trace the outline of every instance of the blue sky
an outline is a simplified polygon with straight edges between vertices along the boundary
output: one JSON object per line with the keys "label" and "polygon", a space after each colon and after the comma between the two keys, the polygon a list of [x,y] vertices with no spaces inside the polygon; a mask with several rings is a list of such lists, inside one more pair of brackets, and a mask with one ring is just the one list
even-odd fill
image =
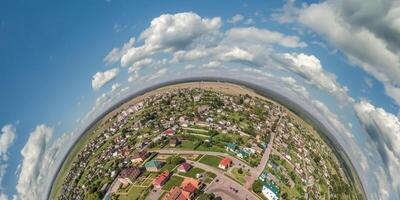
{"label": "blue sky", "polygon": [[[63,153],[85,126],[99,113],[122,97],[153,83],[191,75],[216,74],[247,80],[260,79],[259,84],[272,85],[278,90],[283,88],[288,96],[304,95],[301,102],[312,111],[319,113],[349,152],[372,199],[398,199],[400,190],[399,180],[389,178],[399,172],[400,160],[400,150],[396,145],[400,140],[400,127],[397,115],[399,106],[400,64],[400,44],[396,43],[400,28],[395,10],[400,7],[399,3],[392,1],[363,3],[359,1],[269,1],[244,2],[234,1],[168,1],[134,1],[112,0],[108,1],[65,1],[61,2],[41,1],[4,1],[0,3],[0,89],[3,94],[0,106],[0,127],[5,127],[0,134],[0,157],[8,156],[0,161],[1,178],[0,199],[7,197],[23,199],[27,193],[33,193],[34,197],[41,198],[38,191],[48,189],[48,181],[42,179],[42,170],[54,170]],[[194,20],[183,23],[184,30],[190,30],[187,35],[180,35],[179,31],[171,34],[157,33],[152,27],[177,26],[181,15]],[[207,55],[173,62],[172,58],[179,55],[183,56],[190,52],[207,52]],[[118,48],[119,56],[113,55],[114,62],[107,64],[106,57],[113,48]],[[137,58],[138,52],[128,55],[128,51],[136,48],[145,53]],[[135,43],[127,46],[126,51],[121,47],[134,37]],[[155,19],[168,19],[173,24],[165,24]],[[23,149],[38,152],[37,154],[21,153]],[[27,166],[28,157],[34,159],[32,166]],[[191,23],[198,23],[205,27],[191,26]],[[137,64],[147,58],[150,63]],[[107,70],[112,74],[108,81]],[[99,78],[93,78],[98,72]],[[378,177],[386,177],[378,181]],[[358,163],[365,163],[368,167]]]}

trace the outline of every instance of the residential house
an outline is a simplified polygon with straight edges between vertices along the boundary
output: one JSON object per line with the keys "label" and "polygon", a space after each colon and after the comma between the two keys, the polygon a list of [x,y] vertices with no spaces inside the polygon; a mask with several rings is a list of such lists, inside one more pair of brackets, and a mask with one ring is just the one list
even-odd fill
{"label": "residential house", "polygon": [[144,165],[147,171],[154,172],[156,172],[160,170],[163,164],[162,162],[154,160],[152,160],[150,161],[145,163],[145,165]]}
{"label": "residential house", "polygon": [[153,183],[154,187],[159,188],[161,188],[169,179],[171,175],[172,174],[168,171],[164,171],[163,173],[153,180]]}
{"label": "residential house", "polygon": [[170,148],[171,147],[175,147],[179,145],[180,143],[180,142],[179,138],[173,137],[175,138],[171,138],[169,141]]}
{"label": "residential house", "polygon": [[228,151],[235,152],[237,148],[237,145],[233,143],[228,143],[226,146],[226,150]]}
{"label": "residential house", "polygon": [[134,155],[131,160],[131,161],[133,164],[137,164],[143,162],[147,158],[149,157],[149,153],[145,151],[140,151],[139,153]]}
{"label": "residential house", "polygon": [[240,149],[240,150],[237,151],[236,154],[239,158],[245,158],[249,157],[249,153],[248,153],[245,151]]}
{"label": "residential house", "polygon": [[192,168],[192,165],[188,164],[190,163],[184,162],[183,163],[179,165],[178,170],[180,172],[184,172],[182,173],[187,172]]}
{"label": "residential house", "polygon": [[119,175],[117,180],[125,187],[129,185],[129,184],[133,184],[133,183],[141,173],[141,170],[137,167],[130,167],[132,168],[127,168],[121,171],[121,173]]}
{"label": "residential house", "polygon": [[226,157],[225,158],[221,160],[218,166],[220,168],[226,170],[230,167],[231,167],[232,163],[232,160],[230,158]]}
{"label": "residential house", "polygon": [[175,130],[171,129],[168,129],[164,131],[163,134],[167,136],[173,136],[175,134]]}
{"label": "residential house", "polygon": [[264,185],[263,184],[262,192],[265,197],[269,200],[277,200],[279,199],[279,195],[280,191],[278,187],[273,183],[269,183]]}
{"label": "residential house", "polygon": [[189,200],[191,194],[188,192],[187,192],[176,186],[172,188],[171,189],[171,190],[162,197],[162,200]]}
{"label": "residential house", "polygon": [[181,186],[179,187],[173,187],[167,194],[163,196],[162,200],[187,200],[192,199],[195,192],[200,187],[200,183],[198,180],[191,178],[185,178],[182,182]]}

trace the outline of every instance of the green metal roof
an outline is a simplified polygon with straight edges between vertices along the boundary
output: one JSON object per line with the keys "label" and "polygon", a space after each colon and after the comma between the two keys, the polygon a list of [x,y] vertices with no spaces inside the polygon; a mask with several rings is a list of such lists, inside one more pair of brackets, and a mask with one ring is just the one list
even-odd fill
{"label": "green metal roof", "polygon": [[146,165],[143,165],[147,168],[148,167],[155,167],[160,168],[161,166],[161,162],[153,160],[150,161],[144,164]]}
{"label": "green metal roof", "polygon": [[264,186],[271,190],[276,196],[279,196],[280,191],[279,188],[273,183],[271,182],[264,185]]}

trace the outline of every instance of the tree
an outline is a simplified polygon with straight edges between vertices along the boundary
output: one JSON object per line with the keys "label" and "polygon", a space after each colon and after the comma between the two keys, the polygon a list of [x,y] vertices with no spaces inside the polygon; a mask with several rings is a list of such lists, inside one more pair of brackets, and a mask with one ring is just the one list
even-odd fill
{"label": "tree", "polygon": [[256,180],[253,184],[252,187],[253,191],[257,193],[260,193],[262,190],[263,184],[260,180]]}
{"label": "tree", "polygon": [[167,163],[169,164],[176,165],[180,164],[186,160],[178,156],[173,155],[175,156],[168,157],[166,160]]}
{"label": "tree", "polygon": [[239,174],[243,174],[243,169],[241,168],[239,168],[238,171]]}

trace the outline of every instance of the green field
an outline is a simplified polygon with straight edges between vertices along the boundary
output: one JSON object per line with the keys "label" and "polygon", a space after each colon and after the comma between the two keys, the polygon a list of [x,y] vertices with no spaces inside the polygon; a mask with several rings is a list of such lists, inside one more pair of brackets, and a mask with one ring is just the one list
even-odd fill
{"label": "green field", "polygon": [[169,191],[172,187],[176,186],[180,186],[182,182],[184,179],[182,177],[176,176],[172,176],[162,188],[164,190]]}
{"label": "green field", "polygon": [[190,169],[189,171],[184,173],[180,172],[179,175],[185,176],[187,177],[196,178],[196,174],[200,173],[204,173],[206,171],[204,170],[203,169],[194,167],[195,168]]}
{"label": "green field", "polygon": [[231,172],[232,172],[233,177],[242,184],[246,183],[245,182],[245,177],[249,175],[247,171],[243,170],[243,172],[241,173],[239,173],[239,168],[235,167],[236,168],[233,168]]}
{"label": "green field", "polygon": [[132,186],[129,190],[127,195],[121,194],[118,196],[118,200],[134,200],[139,199],[139,198],[142,194],[147,188],[145,187],[139,187]]}
{"label": "green field", "polygon": [[206,164],[210,166],[217,167],[218,167],[219,164],[222,159],[221,157],[209,155],[206,155],[204,156],[198,161],[204,164]]}

